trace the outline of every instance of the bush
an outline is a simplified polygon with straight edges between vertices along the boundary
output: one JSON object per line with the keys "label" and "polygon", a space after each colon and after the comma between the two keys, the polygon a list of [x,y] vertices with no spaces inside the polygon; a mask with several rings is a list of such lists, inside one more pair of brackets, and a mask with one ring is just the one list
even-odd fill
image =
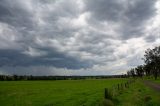
{"label": "bush", "polygon": [[102,106],[114,106],[114,104],[111,100],[107,99],[104,99],[102,103]]}

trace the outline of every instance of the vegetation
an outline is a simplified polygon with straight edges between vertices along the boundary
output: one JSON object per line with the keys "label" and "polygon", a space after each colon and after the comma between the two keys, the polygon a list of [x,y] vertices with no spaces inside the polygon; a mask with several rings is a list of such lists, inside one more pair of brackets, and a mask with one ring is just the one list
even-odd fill
{"label": "vegetation", "polygon": [[124,75],[109,75],[111,76],[107,75],[109,76],[105,75],[103,75],[99,76],[101,75],[97,76],[31,76],[33,75],[28,76],[24,75],[25,76],[11,75],[0,75],[0,81],[17,81],[22,80],[20,81],[25,80],[25,81],[28,80],[74,80],[89,79],[100,79],[115,78],[125,78],[128,76]]}
{"label": "vegetation", "polygon": [[119,95],[115,97],[115,104],[117,104],[114,106],[118,106],[117,105],[120,106],[160,106],[160,101],[159,103],[160,96],[160,92],[157,92],[152,89],[149,87],[148,87],[144,84],[142,79],[139,79],[134,83],[127,89],[123,90],[123,92],[119,93]]}
{"label": "vegetation", "polygon": [[115,84],[126,82],[126,79],[95,79],[97,80],[91,79],[93,80],[65,80],[45,81],[0,81],[0,105],[3,106],[84,106],[95,106],[99,105],[102,101],[104,97],[104,88],[110,88]]}
{"label": "vegetation", "polygon": [[[153,48],[155,49],[147,49],[145,52],[144,59],[143,57],[144,63],[144,65],[140,65],[134,68],[131,68],[127,73],[128,77],[131,77],[131,75],[134,79],[138,79],[138,82],[134,83],[132,87],[128,87],[129,89],[122,90],[120,91],[116,91],[117,93],[117,95],[112,97],[113,98],[107,96],[106,100],[112,100],[112,102],[113,104],[113,101],[116,105],[121,106],[159,106],[160,104],[159,100],[160,98],[160,93],[158,92],[156,92],[156,90],[160,90],[160,84],[159,86],[160,80],[156,80],[160,77],[160,46],[158,47]],[[147,85],[146,86],[143,82],[147,79],[150,78],[150,81],[146,81]],[[156,78],[155,79],[155,81],[152,80],[152,77]],[[107,89],[107,94],[109,94],[108,91]],[[140,77],[141,79],[137,78]],[[107,103],[111,103],[111,102],[109,102]],[[107,106],[109,104],[105,105]],[[156,83],[153,83],[154,82]]]}
{"label": "vegetation", "polygon": [[143,57],[144,63],[144,65],[140,65],[135,68],[133,68],[129,71],[127,72],[128,76],[132,76],[133,77],[137,76],[142,78],[144,75],[149,76],[154,76],[155,80],[156,80],[159,75],[160,77],[160,46],[158,47],[153,48],[155,49],[147,49],[145,52],[144,59]]}

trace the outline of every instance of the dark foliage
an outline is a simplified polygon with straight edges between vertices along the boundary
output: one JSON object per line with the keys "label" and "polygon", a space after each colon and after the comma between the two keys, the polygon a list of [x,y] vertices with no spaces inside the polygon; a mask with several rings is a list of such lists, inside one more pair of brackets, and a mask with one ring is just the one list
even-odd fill
{"label": "dark foliage", "polygon": [[153,48],[155,49],[147,49],[145,52],[143,60],[144,60],[144,65],[140,65],[135,68],[133,68],[127,72],[127,75],[130,76],[135,77],[135,76],[139,77],[143,77],[144,75],[149,76],[154,76],[155,79],[157,79],[157,78],[160,74],[160,46],[158,47]]}
{"label": "dark foliage", "polygon": [[88,79],[100,79],[115,78],[125,78],[128,76],[124,75],[117,75],[103,76],[105,75],[99,76],[35,76],[29,75],[31,76],[27,76],[23,75],[25,76],[11,75],[0,75],[0,81],[10,81],[25,80],[73,80]]}

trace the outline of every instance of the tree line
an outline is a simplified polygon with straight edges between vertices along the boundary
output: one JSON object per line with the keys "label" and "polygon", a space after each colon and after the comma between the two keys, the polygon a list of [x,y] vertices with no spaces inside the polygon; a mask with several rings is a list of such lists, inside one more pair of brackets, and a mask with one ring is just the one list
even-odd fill
{"label": "tree line", "polygon": [[0,81],[16,81],[23,80],[21,81],[26,80],[79,80],[83,79],[81,80],[85,79],[83,80],[88,79],[100,79],[115,78],[125,78],[128,76],[124,75],[105,75],[91,76],[39,76],[25,75],[21,76],[23,75],[0,75]]}
{"label": "tree line", "polygon": [[134,68],[131,68],[128,72],[127,70],[127,74],[128,76],[137,77],[135,76],[139,77],[148,76],[153,76],[155,79],[156,80],[159,75],[160,77],[160,46],[156,47],[152,49],[150,49],[150,48],[146,50],[143,58],[141,59],[145,62],[144,63],[143,65],[140,65]]}

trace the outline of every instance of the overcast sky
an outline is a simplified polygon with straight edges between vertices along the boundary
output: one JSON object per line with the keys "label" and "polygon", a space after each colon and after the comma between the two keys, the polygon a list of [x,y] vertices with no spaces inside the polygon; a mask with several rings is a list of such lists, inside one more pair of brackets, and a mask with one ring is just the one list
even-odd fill
{"label": "overcast sky", "polygon": [[143,64],[142,58],[146,49],[155,47],[160,45],[160,0],[0,0],[0,74],[37,75],[103,75],[122,74],[132,67]]}

